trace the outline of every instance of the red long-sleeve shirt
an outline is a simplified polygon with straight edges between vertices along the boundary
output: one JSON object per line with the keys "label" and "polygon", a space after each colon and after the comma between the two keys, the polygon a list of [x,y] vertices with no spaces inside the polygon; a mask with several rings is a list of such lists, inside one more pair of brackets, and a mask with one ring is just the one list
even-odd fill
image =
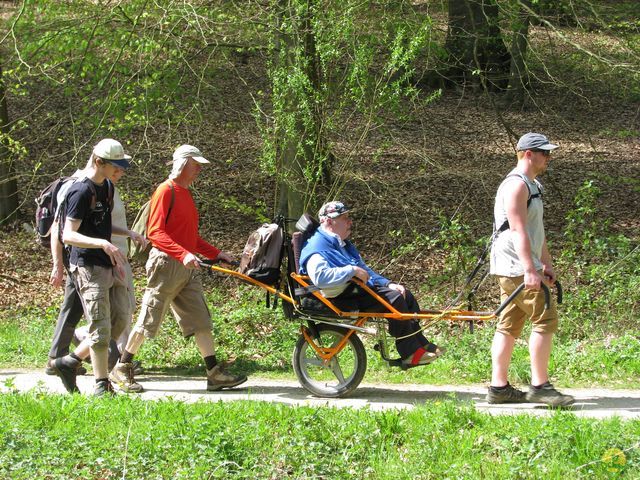
{"label": "red long-sleeve shirt", "polygon": [[[158,186],[151,199],[150,210],[147,226],[147,235],[153,246],[182,262],[188,253],[200,254],[210,259],[215,259],[221,251],[203,240],[199,235],[199,215],[189,189],[184,188],[171,180],[167,180]],[[167,221],[172,194],[170,186],[170,181],[174,186],[174,200],[169,217]]]}

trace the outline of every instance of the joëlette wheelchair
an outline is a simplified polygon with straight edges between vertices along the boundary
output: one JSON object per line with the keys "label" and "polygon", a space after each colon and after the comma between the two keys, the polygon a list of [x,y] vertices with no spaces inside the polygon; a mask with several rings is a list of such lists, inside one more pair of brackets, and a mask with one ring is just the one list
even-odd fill
{"label": "jo\u00eblette wheelchair", "polygon": [[[374,335],[376,339],[374,348],[389,365],[406,369],[411,367],[404,364],[400,358],[391,358],[389,351],[389,340],[386,325],[386,319],[405,320],[419,320],[424,328],[438,321],[469,322],[493,320],[525,288],[523,283],[493,312],[485,312],[458,309],[422,310],[418,313],[401,313],[359,280],[352,280],[361,288],[377,299],[386,311],[382,313],[352,312],[339,310],[330,300],[322,296],[319,289],[310,283],[309,276],[299,274],[299,260],[302,247],[318,223],[306,213],[296,224],[298,230],[291,235],[287,233],[286,224],[295,220],[277,217],[275,221],[283,230],[283,241],[281,259],[281,269],[287,272],[285,281],[278,285],[268,285],[242,273],[215,265],[205,265],[211,271],[229,275],[262,288],[275,297],[280,298],[285,317],[300,323],[300,334],[295,347],[292,361],[294,370],[301,385],[312,394],[319,397],[335,398],[347,396],[356,389],[364,377],[367,365],[367,357],[365,348],[358,334]],[[543,285],[547,308],[550,301],[549,289]],[[557,282],[558,303],[561,303],[562,290]]]}

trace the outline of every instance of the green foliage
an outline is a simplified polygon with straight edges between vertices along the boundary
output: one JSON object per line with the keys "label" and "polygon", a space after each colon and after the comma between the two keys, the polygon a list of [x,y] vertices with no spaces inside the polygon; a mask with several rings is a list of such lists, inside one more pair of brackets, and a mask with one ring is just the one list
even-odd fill
{"label": "green foliage", "polygon": [[[13,24],[16,57],[6,73],[11,80],[9,84],[14,92],[30,91],[41,81],[59,89],[73,108],[74,122],[86,122],[96,129],[122,136],[147,125],[162,123],[176,124],[199,121],[200,100],[193,90],[210,91],[210,85],[206,80],[210,66],[206,58],[207,38],[214,38],[229,25],[238,22],[233,9],[201,4],[173,4],[165,6],[146,0],[134,0],[119,4],[113,8],[96,8],[94,4],[79,0],[65,2],[27,0],[16,15]],[[187,98],[191,109],[182,110],[178,101]]]}
{"label": "green foliage", "polygon": [[408,99],[417,100],[417,92],[412,83],[415,61],[431,45],[432,25],[429,16],[420,20],[377,17],[369,5],[357,2],[290,0],[285,2],[274,2],[274,33],[270,47],[272,56],[268,71],[272,89],[270,116],[263,116],[264,109],[260,103],[256,115],[263,141],[261,165],[265,172],[276,175],[292,188],[307,195],[307,203],[319,184],[326,183],[330,174],[334,176],[332,188],[339,190],[348,172],[348,164],[353,151],[338,157],[330,140],[344,135],[344,121],[351,116],[361,115],[367,120],[360,131],[351,133],[351,137],[357,139],[367,135],[370,129],[383,123],[383,114],[390,112],[400,113],[402,102]]}
{"label": "green foliage", "polygon": [[79,396],[49,396],[36,392],[26,394],[0,394],[0,477],[16,479],[47,478],[147,478],[151,479],[272,478],[491,478],[500,479],[573,478],[577,479],[635,477],[640,473],[640,460],[637,440],[640,434],[640,424],[636,421],[582,419],[570,413],[557,413],[549,417],[523,416],[493,416],[477,412],[472,406],[441,398],[412,410],[376,412],[365,410],[299,407],[253,402],[183,404],[177,401],[147,402],[124,396],[108,399],[96,399]]}
{"label": "green foliage", "polygon": [[567,334],[580,336],[592,336],[595,330],[601,336],[635,328],[640,302],[638,286],[640,286],[640,248],[627,237],[608,233],[610,220],[604,219],[597,206],[602,191],[593,180],[587,180],[576,193],[575,206],[567,215],[567,222],[563,237],[564,245],[558,264],[565,287],[570,293],[563,308],[567,318]]}

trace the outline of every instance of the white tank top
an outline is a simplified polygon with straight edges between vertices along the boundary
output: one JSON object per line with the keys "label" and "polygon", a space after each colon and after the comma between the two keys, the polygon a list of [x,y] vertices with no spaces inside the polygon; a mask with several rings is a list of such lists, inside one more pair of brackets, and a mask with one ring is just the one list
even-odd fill
{"label": "white tank top", "polygon": [[[490,274],[509,277],[516,277],[524,274],[524,269],[514,247],[512,232],[508,229],[498,234],[492,245],[490,260]],[[526,230],[530,242],[532,257],[536,270],[541,270],[543,266],[541,261],[542,249],[545,238],[543,222],[543,204],[541,196],[533,198],[527,210],[527,221]],[[542,188],[539,182],[530,180],[516,168],[510,172],[500,185],[497,192],[494,209],[494,220],[496,228],[500,227],[507,218],[504,202],[503,187],[508,182],[526,182],[529,189],[529,195],[542,194]]]}

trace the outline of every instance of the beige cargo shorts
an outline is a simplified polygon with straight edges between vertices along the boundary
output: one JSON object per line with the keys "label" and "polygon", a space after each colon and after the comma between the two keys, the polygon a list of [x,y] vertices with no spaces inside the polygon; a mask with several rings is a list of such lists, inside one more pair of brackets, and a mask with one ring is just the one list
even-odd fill
{"label": "beige cargo shorts", "polygon": [[117,339],[125,328],[130,325],[132,312],[131,293],[125,279],[114,274],[114,269],[110,267],[94,266],[79,266],[71,265],[70,269],[82,301],[85,317],[88,322],[89,337],[92,346],[99,345],[106,347],[111,339]]}
{"label": "beige cargo shorts", "polygon": [[[497,331],[518,338],[521,334],[527,317],[532,321],[533,331],[540,333],[555,333],[558,328],[558,317],[556,301],[552,294],[549,308],[545,310],[545,297],[543,289],[535,290],[525,289],[501,312],[497,326]],[[501,301],[505,301],[517,287],[523,283],[524,276],[514,277],[497,276],[501,291]]]}
{"label": "beige cargo shorts", "polygon": [[181,262],[156,248],[152,248],[146,264],[147,284],[141,306],[141,310],[133,330],[142,334],[147,338],[155,337],[169,308],[171,309],[184,336],[188,337],[199,331],[212,330],[212,324],[210,314],[204,296],[202,284],[197,271],[186,268]]}

